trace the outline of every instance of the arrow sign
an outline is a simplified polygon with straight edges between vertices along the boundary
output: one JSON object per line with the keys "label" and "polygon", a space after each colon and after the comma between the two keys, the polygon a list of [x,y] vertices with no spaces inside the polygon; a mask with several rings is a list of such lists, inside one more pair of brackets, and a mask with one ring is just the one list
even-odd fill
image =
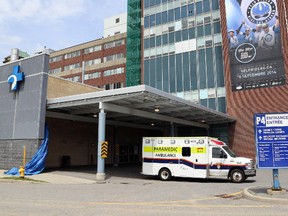
{"label": "arrow sign", "polygon": [[107,158],[108,154],[108,142],[107,141],[103,141],[101,144],[101,157],[103,158]]}

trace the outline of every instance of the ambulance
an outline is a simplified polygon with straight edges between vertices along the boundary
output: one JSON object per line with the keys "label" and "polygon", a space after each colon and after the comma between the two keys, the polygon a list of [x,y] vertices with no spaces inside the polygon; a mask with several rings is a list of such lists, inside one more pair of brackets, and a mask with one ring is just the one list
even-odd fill
{"label": "ambulance", "polygon": [[143,154],[142,174],[158,176],[161,180],[166,181],[171,179],[171,177],[211,178],[228,178],[234,183],[240,183],[244,181],[249,177],[256,176],[256,172],[255,165],[252,159],[241,157],[237,157],[229,148],[225,143],[215,138],[209,137],[143,137],[143,149],[142,156]]}

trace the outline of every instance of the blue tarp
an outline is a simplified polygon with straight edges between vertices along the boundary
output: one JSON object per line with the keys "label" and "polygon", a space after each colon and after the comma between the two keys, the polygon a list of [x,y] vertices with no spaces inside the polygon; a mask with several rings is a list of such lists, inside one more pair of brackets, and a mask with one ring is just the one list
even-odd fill
{"label": "blue tarp", "polygon": [[[25,175],[33,175],[41,173],[45,167],[46,155],[47,157],[48,149],[48,139],[49,133],[47,125],[45,128],[45,132],[44,139],[38,150],[33,157],[30,162],[27,163],[25,167]],[[19,174],[18,170],[20,169],[15,167],[5,172],[4,173],[4,174],[11,175],[19,175]]]}

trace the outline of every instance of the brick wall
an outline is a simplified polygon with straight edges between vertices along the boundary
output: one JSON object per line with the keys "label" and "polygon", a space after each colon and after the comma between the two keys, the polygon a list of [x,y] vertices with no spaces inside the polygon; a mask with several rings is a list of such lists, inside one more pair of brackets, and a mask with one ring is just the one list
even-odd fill
{"label": "brick wall", "polygon": [[[64,71],[64,67],[73,64],[80,63],[81,67],[76,69],[71,70],[53,74],[55,76],[66,78],[71,78],[76,76],[80,76],[80,82],[82,82],[82,62],[100,58],[102,59],[102,63],[97,64],[92,66],[85,66],[85,74],[96,72],[94,71],[101,72],[101,77],[85,80],[84,83],[89,85],[101,87],[107,84],[122,82],[126,87],[126,58],[107,62],[103,62],[104,57],[116,54],[123,53],[125,57],[126,53],[126,33],[117,35],[113,36],[102,39],[100,39],[83,44],[78,45],[52,53],[50,58],[62,55],[63,59],[60,61],[54,62],[49,64],[49,70],[53,69],[60,68]],[[120,74],[104,77],[102,73],[106,70],[114,69],[120,67],[124,67],[124,74]],[[125,39],[125,44],[118,46],[106,49],[104,49],[104,44],[108,42],[119,40],[120,39]],[[84,54],[84,49],[97,45],[101,45],[102,49],[98,51],[87,54]],[[79,50],[81,55],[73,58],[64,59],[64,54]]]}
{"label": "brick wall", "polygon": [[[227,113],[236,119],[236,123],[230,124],[229,127],[229,143],[236,154],[245,156],[254,157],[256,153],[255,151],[254,130],[254,124],[253,119],[254,113],[277,112],[288,112],[288,85],[276,87],[263,88],[252,90],[247,90],[236,92],[232,92],[231,87],[231,75],[229,53],[229,47],[226,20],[225,5],[225,1],[220,1],[221,20],[223,39],[223,47],[225,71],[225,79],[227,99]],[[288,37],[285,22],[283,7],[283,2],[277,0],[281,29],[282,48],[285,62],[286,80],[288,80],[288,45],[287,41]]]}

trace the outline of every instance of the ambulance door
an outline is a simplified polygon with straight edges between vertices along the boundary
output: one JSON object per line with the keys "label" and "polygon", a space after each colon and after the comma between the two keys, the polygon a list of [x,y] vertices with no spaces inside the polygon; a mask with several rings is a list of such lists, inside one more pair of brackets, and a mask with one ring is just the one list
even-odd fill
{"label": "ambulance door", "polygon": [[179,168],[180,166],[179,175],[177,176],[184,177],[194,177],[194,166],[193,162],[194,160],[194,156],[192,152],[192,148],[188,145],[186,146],[182,146],[178,147],[181,148],[181,155],[179,155],[179,158],[181,158],[179,161]]}
{"label": "ambulance door", "polygon": [[205,143],[205,139],[201,140],[199,140],[199,142],[193,146],[193,152],[194,158],[193,156],[194,170],[194,177],[205,178],[207,177],[208,173],[207,174],[208,158],[208,150],[206,147]]}
{"label": "ambulance door", "polygon": [[142,147],[143,151],[142,152],[142,173],[144,174],[153,175],[155,174],[153,168],[153,148],[155,141],[155,139],[151,138],[143,138]]}
{"label": "ambulance door", "polygon": [[224,151],[222,147],[218,146],[210,146],[209,162],[209,176],[227,176],[229,171],[229,163],[227,158],[229,157],[227,153]]}

